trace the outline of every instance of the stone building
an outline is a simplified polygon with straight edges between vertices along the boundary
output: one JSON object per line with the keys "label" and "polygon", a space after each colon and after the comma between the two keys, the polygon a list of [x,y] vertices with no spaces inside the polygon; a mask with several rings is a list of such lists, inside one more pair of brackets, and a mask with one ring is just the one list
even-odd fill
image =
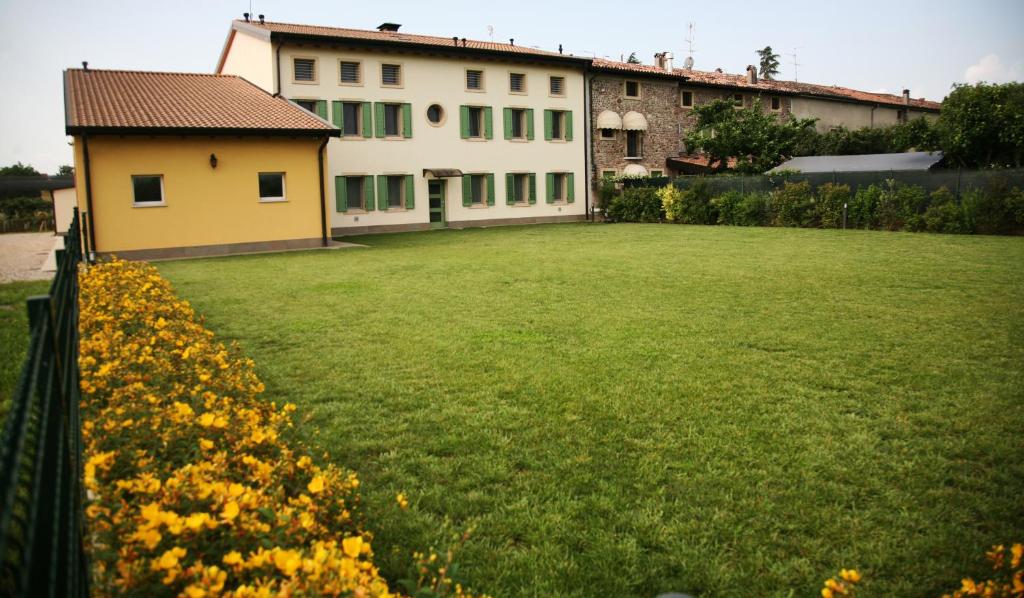
{"label": "stone building", "polygon": [[936,118],[941,104],[921,99],[911,99],[906,89],[902,96],[864,92],[842,87],[759,79],[755,67],[749,66],[745,75],[700,71],[689,68],[674,68],[671,52],[655,54],[655,65],[646,65],[594,59],[590,79],[591,173],[595,181],[607,176],[668,176],[707,172],[706,160],[702,156],[687,153],[682,139],[695,124],[694,107],[715,100],[733,101],[738,106],[751,106],[759,100],[763,109],[777,114],[779,118],[816,118],[818,131],[824,132],[837,127],[855,128],[887,126],[922,116]]}

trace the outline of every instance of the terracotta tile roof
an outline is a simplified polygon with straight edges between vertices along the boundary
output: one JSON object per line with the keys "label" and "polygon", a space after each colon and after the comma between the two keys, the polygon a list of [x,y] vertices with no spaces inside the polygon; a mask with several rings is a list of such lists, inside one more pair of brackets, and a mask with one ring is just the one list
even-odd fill
{"label": "terracotta tile roof", "polygon": [[339,134],[337,129],[314,115],[282,98],[276,98],[241,77],[226,75],[81,69],[68,69],[65,73],[66,130],[70,134],[87,130],[134,130],[149,131],[194,129],[198,131],[227,130],[234,132],[329,135]]}
{"label": "terracotta tile roof", "polygon": [[[789,81],[759,79],[757,83],[748,83],[745,75],[684,69],[675,69],[670,73],[651,65],[640,65],[594,58],[593,67],[599,70],[639,74],[656,74],[660,76],[674,76],[698,84],[726,87],[745,90],[796,95],[814,96],[868,103],[874,103],[899,106],[904,104],[902,96],[867,92],[836,86],[828,86]],[[912,98],[909,105],[913,108],[938,111],[942,103]]]}
{"label": "terracotta tile roof", "polygon": [[275,22],[248,22],[236,20],[234,24],[236,28],[252,27],[283,35],[312,36],[345,40],[363,40],[411,46],[431,46],[453,48],[461,48],[514,55],[523,55],[584,61],[589,62],[589,58],[573,56],[526,46],[467,39],[464,46],[460,35],[457,46],[452,37],[433,36],[407,33],[295,24]]}

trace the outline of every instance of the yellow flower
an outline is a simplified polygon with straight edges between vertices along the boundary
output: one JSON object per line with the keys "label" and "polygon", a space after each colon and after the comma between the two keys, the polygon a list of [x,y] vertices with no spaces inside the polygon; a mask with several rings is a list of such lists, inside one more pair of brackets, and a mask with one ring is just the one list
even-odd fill
{"label": "yellow flower", "polygon": [[236,565],[242,562],[242,558],[241,554],[237,551],[231,551],[222,558],[223,562],[228,565]]}
{"label": "yellow flower", "polygon": [[211,450],[214,446],[214,441],[207,439],[200,439],[199,443],[202,450]]}
{"label": "yellow flower", "polygon": [[224,507],[222,513],[222,517],[226,520],[230,521],[234,519],[238,516],[240,510],[237,501],[229,501]]}
{"label": "yellow flower", "polygon": [[354,559],[360,555],[363,545],[363,538],[359,535],[354,537],[345,538],[342,543],[343,545],[343,550],[346,555]]}
{"label": "yellow flower", "polygon": [[408,502],[407,498],[404,493],[398,493],[396,496],[396,501],[399,507],[404,510],[408,508]]}
{"label": "yellow flower", "polygon": [[834,595],[831,589],[827,588],[823,588],[821,591],[821,594],[823,598],[834,598]]}
{"label": "yellow flower", "polygon": [[215,417],[213,413],[207,412],[200,416],[199,420],[199,424],[204,427],[211,427],[214,423]]}
{"label": "yellow flower", "polygon": [[310,481],[307,487],[310,493],[315,494],[322,492],[325,484],[325,480],[323,476],[317,475]]}
{"label": "yellow flower", "polygon": [[274,565],[288,577],[293,576],[302,562],[300,553],[296,550],[278,550],[274,556]]}
{"label": "yellow flower", "polygon": [[133,537],[143,543],[147,549],[152,550],[159,543],[162,538],[161,534],[157,531],[153,529],[149,529],[147,530],[138,530]]}
{"label": "yellow flower", "polygon": [[860,573],[853,569],[848,570],[843,568],[840,573],[840,577],[844,580],[849,582],[856,583],[860,581],[861,577]]}
{"label": "yellow flower", "polygon": [[1017,569],[1021,565],[1022,557],[1024,554],[1024,547],[1021,543],[1017,543],[1012,546],[1011,551],[1012,556],[1011,565],[1012,569]]}
{"label": "yellow flower", "polygon": [[[216,523],[212,521],[210,515],[204,512],[205,513],[196,513],[187,517],[185,521],[185,526],[195,532],[205,525],[210,527],[215,527]],[[214,524],[211,526],[210,523]]]}
{"label": "yellow flower", "polygon": [[179,563],[179,559],[184,557],[188,551],[185,548],[175,547],[166,551],[156,560],[154,564],[156,568],[166,570],[177,567]]}

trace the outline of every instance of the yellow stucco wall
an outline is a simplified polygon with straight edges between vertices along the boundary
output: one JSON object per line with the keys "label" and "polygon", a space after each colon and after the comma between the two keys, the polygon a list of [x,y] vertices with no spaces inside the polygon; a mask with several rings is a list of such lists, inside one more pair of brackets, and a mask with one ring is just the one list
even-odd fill
{"label": "yellow stucco wall", "polygon": [[[315,139],[241,138],[122,137],[103,136],[89,138],[96,252],[110,252],[317,238],[321,236],[317,151],[320,141]],[[165,206],[134,207],[132,175],[163,174]],[[260,202],[258,189],[258,172],[285,172],[286,202]],[[80,210],[87,211],[81,139],[75,137],[75,176]],[[217,168],[210,166],[210,154],[216,154]]]}

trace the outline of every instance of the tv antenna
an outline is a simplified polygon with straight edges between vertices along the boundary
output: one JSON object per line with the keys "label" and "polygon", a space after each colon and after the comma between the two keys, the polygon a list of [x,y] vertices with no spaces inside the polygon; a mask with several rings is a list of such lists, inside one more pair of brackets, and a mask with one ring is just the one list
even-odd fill
{"label": "tv antenna", "polygon": [[688,69],[692,69],[694,65],[694,60],[693,55],[694,51],[694,41],[695,37],[694,35],[695,23],[689,21],[688,26],[688,34],[685,40],[688,46],[688,55],[684,61],[684,68]]}
{"label": "tv antenna", "polygon": [[494,36],[494,29],[493,25],[489,25],[488,24],[487,29],[491,42],[493,42]]}
{"label": "tv antenna", "polygon": [[798,68],[800,65],[797,60],[797,50],[803,47],[792,47],[792,52],[788,54],[792,59],[792,63],[794,70],[794,81],[797,82],[799,81],[798,74]]}

